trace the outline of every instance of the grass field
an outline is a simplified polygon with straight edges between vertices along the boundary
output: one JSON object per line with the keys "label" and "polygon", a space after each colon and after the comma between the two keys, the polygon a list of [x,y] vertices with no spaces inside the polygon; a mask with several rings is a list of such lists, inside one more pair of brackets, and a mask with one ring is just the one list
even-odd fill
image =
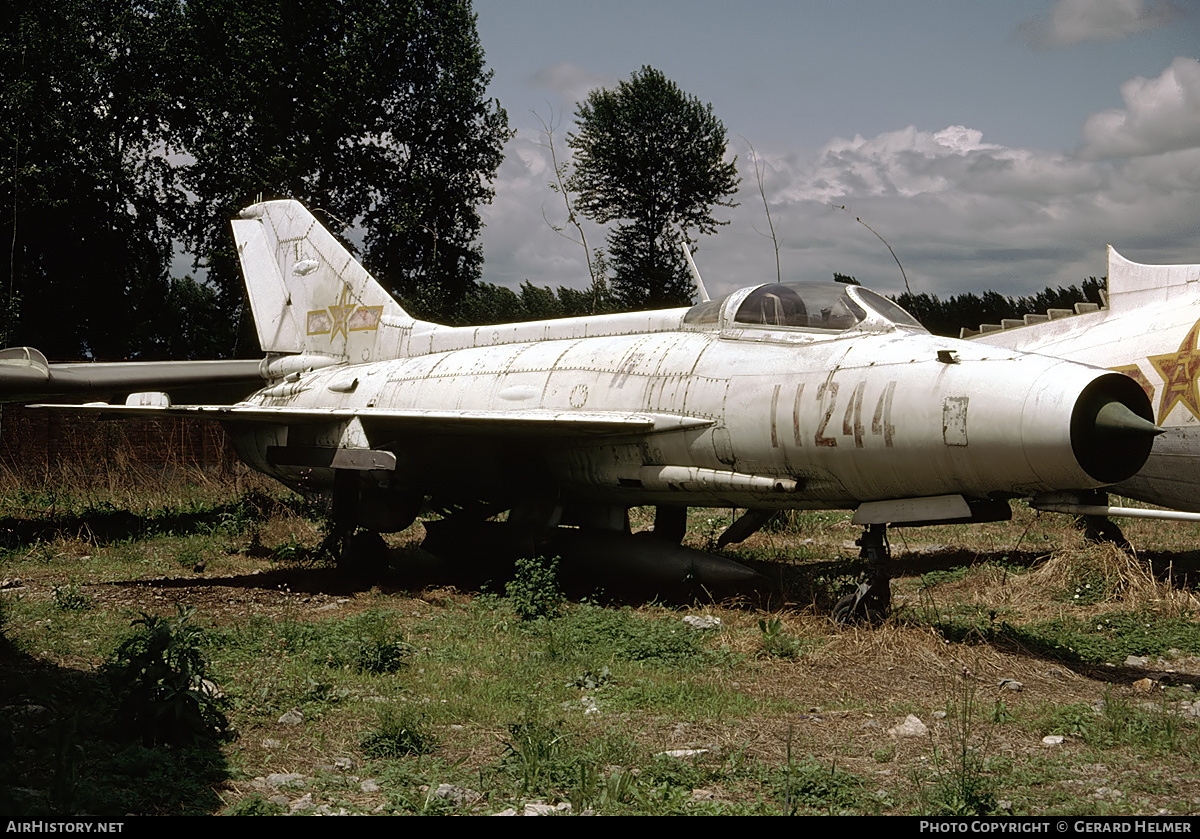
{"label": "grass field", "polygon": [[[619,602],[599,590],[562,598],[546,564],[521,565],[514,582],[486,572],[469,583],[420,553],[421,525],[389,539],[393,571],[381,580],[348,580],[311,558],[322,527],[292,495],[250,475],[213,481],[178,472],[170,482],[0,479],[0,811],[13,816],[175,814],[596,812],[602,814],[1179,814],[1200,812],[1200,639],[1196,525],[1137,522],[1123,526],[1138,555],[1086,544],[1067,518],[1015,507],[1012,523],[893,531],[893,612],[880,628],[834,626],[828,611],[863,575],[847,514],[793,514],[729,552],[772,580],[768,591],[722,603]],[[687,544],[707,548],[730,520],[730,510],[693,511]],[[713,618],[711,629],[692,628],[685,617]]]}

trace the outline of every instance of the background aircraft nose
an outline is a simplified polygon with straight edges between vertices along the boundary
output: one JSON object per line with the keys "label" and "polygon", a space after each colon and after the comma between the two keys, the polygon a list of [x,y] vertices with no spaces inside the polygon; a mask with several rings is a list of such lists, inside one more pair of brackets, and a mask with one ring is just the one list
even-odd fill
{"label": "background aircraft nose", "polygon": [[1081,467],[1093,478],[1104,483],[1115,483],[1131,477],[1141,469],[1150,453],[1154,438],[1164,431],[1153,423],[1153,410],[1146,394],[1134,380],[1122,374],[1112,373],[1097,378],[1084,389],[1076,401],[1071,420],[1071,442],[1074,453]]}

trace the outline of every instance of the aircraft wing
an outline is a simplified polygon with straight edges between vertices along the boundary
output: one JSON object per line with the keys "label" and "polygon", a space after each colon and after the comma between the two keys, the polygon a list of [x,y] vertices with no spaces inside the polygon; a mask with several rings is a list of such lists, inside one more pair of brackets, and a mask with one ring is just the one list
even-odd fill
{"label": "aircraft wing", "polygon": [[103,396],[151,391],[169,392],[182,390],[192,393],[211,393],[216,389],[228,390],[235,400],[262,386],[261,360],[166,361],[160,362],[76,363],[49,363],[41,352],[28,346],[0,350],[0,402],[18,402],[56,397]]}
{"label": "aircraft wing", "polygon": [[202,418],[228,423],[252,423],[302,425],[331,424],[357,419],[366,426],[386,426],[406,432],[444,436],[548,437],[567,438],[624,436],[709,427],[713,420],[647,412],[637,413],[530,410],[508,411],[434,410],[392,410],[369,408],[341,408],[311,409],[261,406],[245,404],[225,406],[128,406],[92,403],[85,405],[38,405],[33,407],[65,408],[97,412],[109,416],[165,417],[170,416]]}

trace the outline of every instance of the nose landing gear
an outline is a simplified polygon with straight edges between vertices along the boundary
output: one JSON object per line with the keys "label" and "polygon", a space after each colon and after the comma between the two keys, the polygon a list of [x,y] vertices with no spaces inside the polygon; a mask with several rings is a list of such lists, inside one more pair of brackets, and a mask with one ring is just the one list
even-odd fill
{"label": "nose landing gear", "polygon": [[869,580],[859,585],[855,592],[839,600],[833,611],[833,618],[836,623],[865,622],[876,626],[884,620],[890,605],[890,575],[889,571],[890,551],[886,536],[886,524],[867,525],[862,536],[855,542],[860,548],[860,558],[867,560],[869,568]]}

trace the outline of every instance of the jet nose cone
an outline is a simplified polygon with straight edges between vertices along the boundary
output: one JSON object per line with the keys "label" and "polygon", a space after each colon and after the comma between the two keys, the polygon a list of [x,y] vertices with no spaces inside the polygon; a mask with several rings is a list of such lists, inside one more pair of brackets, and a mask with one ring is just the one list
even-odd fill
{"label": "jet nose cone", "polygon": [[1093,478],[1103,483],[1116,483],[1131,477],[1141,469],[1149,455],[1155,437],[1165,431],[1152,421],[1153,413],[1148,398],[1140,386],[1129,377],[1114,373],[1099,377],[1084,389],[1076,402],[1071,421],[1071,438],[1073,450],[1080,465]]}
{"label": "jet nose cone", "polygon": [[1138,415],[1125,404],[1119,401],[1113,401],[1104,405],[1098,412],[1095,419],[1095,426],[1098,432],[1106,434],[1119,435],[1149,435],[1153,437],[1165,433],[1164,429]]}

